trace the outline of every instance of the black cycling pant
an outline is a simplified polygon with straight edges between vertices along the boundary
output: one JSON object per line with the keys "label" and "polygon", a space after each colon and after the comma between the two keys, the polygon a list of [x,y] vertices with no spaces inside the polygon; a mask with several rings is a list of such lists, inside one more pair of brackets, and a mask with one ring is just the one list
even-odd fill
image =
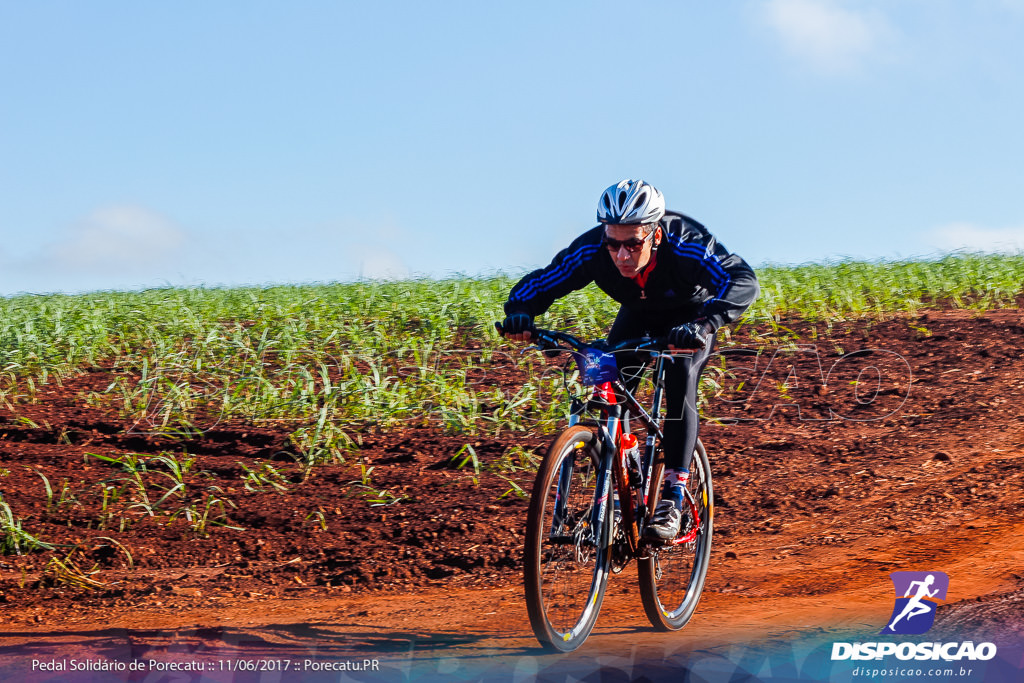
{"label": "black cycling pant", "polygon": [[[701,375],[715,346],[713,338],[705,349],[691,353],[676,354],[671,362],[666,361],[663,429],[664,435],[663,444],[666,469],[689,469],[698,437],[699,417],[697,406],[698,388]],[[665,336],[674,327],[693,320],[690,314],[667,312],[641,313],[621,307],[607,337],[608,344],[615,344],[623,340],[647,336]],[[628,389],[632,392],[638,386],[646,365],[651,359],[638,354],[617,354],[618,364]]]}

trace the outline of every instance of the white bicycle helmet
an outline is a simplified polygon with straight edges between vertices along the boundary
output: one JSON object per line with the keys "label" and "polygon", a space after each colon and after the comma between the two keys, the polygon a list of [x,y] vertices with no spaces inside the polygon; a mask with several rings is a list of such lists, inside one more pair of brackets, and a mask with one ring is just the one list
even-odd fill
{"label": "white bicycle helmet", "polygon": [[662,193],[651,185],[641,180],[626,179],[607,188],[600,198],[597,213],[597,221],[606,224],[649,224],[659,222],[665,213],[665,202]]}

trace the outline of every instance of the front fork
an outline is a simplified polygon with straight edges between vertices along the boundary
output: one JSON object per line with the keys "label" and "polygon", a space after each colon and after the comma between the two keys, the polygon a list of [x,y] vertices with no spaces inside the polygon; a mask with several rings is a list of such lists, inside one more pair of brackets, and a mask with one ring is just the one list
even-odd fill
{"label": "front fork", "polygon": [[[595,504],[592,509],[589,525],[593,532],[593,541],[595,546],[599,545],[598,540],[602,538],[607,511],[609,494],[611,489],[611,467],[603,466],[598,469],[595,485]],[[558,487],[556,493],[555,507],[550,532],[551,536],[564,536],[566,531],[574,531],[564,528],[566,508],[566,498],[571,482],[576,462],[575,453],[563,460],[560,469]],[[610,452],[605,449],[601,449],[606,454]]]}
{"label": "front fork", "polygon": [[[603,409],[605,413],[600,421],[601,426],[599,437],[601,445],[595,485],[595,500],[591,510],[590,527],[593,532],[593,541],[596,547],[604,534],[610,495],[613,487],[612,469],[615,465],[615,459],[617,444],[617,436],[621,428],[621,409],[618,405],[606,404]],[[565,494],[569,487],[575,463],[575,458],[567,458],[561,465],[552,529],[552,533],[557,533],[565,513]],[[584,402],[574,399],[571,405],[568,423],[572,427],[580,421],[580,415],[587,409]],[[601,391],[604,399],[614,401],[610,388],[601,387]]]}
{"label": "front fork", "polygon": [[610,500],[613,487],[613,468],[617,466],[618,435],[621,430],[621,408],[616,405],[611,405],[606,408],[607,412],[605,419],[601,420],[602,427],[600,434],[602,445],[600,457],[601,461],[595,488],[595,505],[593,506],[591,523],[595,533],[595,542],[604,537],[604,527],[607,520],[608,506],[612,504]]}
{"label": "front fork", "polygon": [[[619,429],[619,416],[621,409],[615,405],[608,406],[609,414],[601,422],[603,427],[600,431],[601,447],[599,451],[599,463],[595,485],[595,503],[592,507],[589,523],[595,546],[599,545],[599,540],[603,537],[605,520],[612,480],[611,473],[615,461],[608,458],[614,458],[616,445],[615,435]],[[562,535],[562,526],[565,520],[566,497],[569,490],[576,463],[576,452],[562,461],[560,471],[551,530],[551,535]],[[581,415],[585,409],[585,403],[574,399],[572,404],[568,423],[570,427],[578,423]]]}

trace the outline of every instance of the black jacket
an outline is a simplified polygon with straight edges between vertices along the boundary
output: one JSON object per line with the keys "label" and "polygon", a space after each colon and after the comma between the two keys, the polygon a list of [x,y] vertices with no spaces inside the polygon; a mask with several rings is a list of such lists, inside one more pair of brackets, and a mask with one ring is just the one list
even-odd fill
{"label": "black jacket", "polygon": [[657,251],[657,260],[643,289],[632,279],[624,277],[618,271],[607,248],[602,243],[604,226],[599,225],[580,236],[567,248],[558,253],[548,267],[531,272],[514,286],[504,307],[506,313],[523,312],[535,317],[546,311],[555,300],[592,282],[613,299],[628,308],[639,313],[680,312],[691,319],[705,317],[716,329],[739,318],[758,296],[759,287],[755,273],[742,258],[728,252],[704,226],[690,217],[674,212],[667,212],[661,223],[664,235]]}

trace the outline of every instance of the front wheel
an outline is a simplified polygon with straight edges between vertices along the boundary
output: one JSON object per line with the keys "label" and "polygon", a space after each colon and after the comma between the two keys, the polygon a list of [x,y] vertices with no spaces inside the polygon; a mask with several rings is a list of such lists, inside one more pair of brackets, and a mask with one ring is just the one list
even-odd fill
{"label": "front wheel", "polygon": [[612,505],[606,505],[606,514],[598,538],[592,525],[599,465],[599,443],[593,432],[583,426],[574,426],[565,430],[553,441],[536,477],[529,508],[524,556],[525,593],[527,609],[534,633],[543,647],[564,652],[572,651],[581,645],[594,627],[607,584],[610,566]]}
{"label": "front wheel", "polygon": [[[690,469],[691,473],[687,488],[689,495],[684,503],[682,528],[675,543],[651,548],[647,557],[638,561],[640,595],[647,617],[657,630],[667,631],[680,629],[689,621],[696,609],[706,577],[710,557],[713,526],[713,494],[711,472],[707,455],[702,443],[698,440]],[[690,505],[691,501],[697,512],[695,519]]]}

